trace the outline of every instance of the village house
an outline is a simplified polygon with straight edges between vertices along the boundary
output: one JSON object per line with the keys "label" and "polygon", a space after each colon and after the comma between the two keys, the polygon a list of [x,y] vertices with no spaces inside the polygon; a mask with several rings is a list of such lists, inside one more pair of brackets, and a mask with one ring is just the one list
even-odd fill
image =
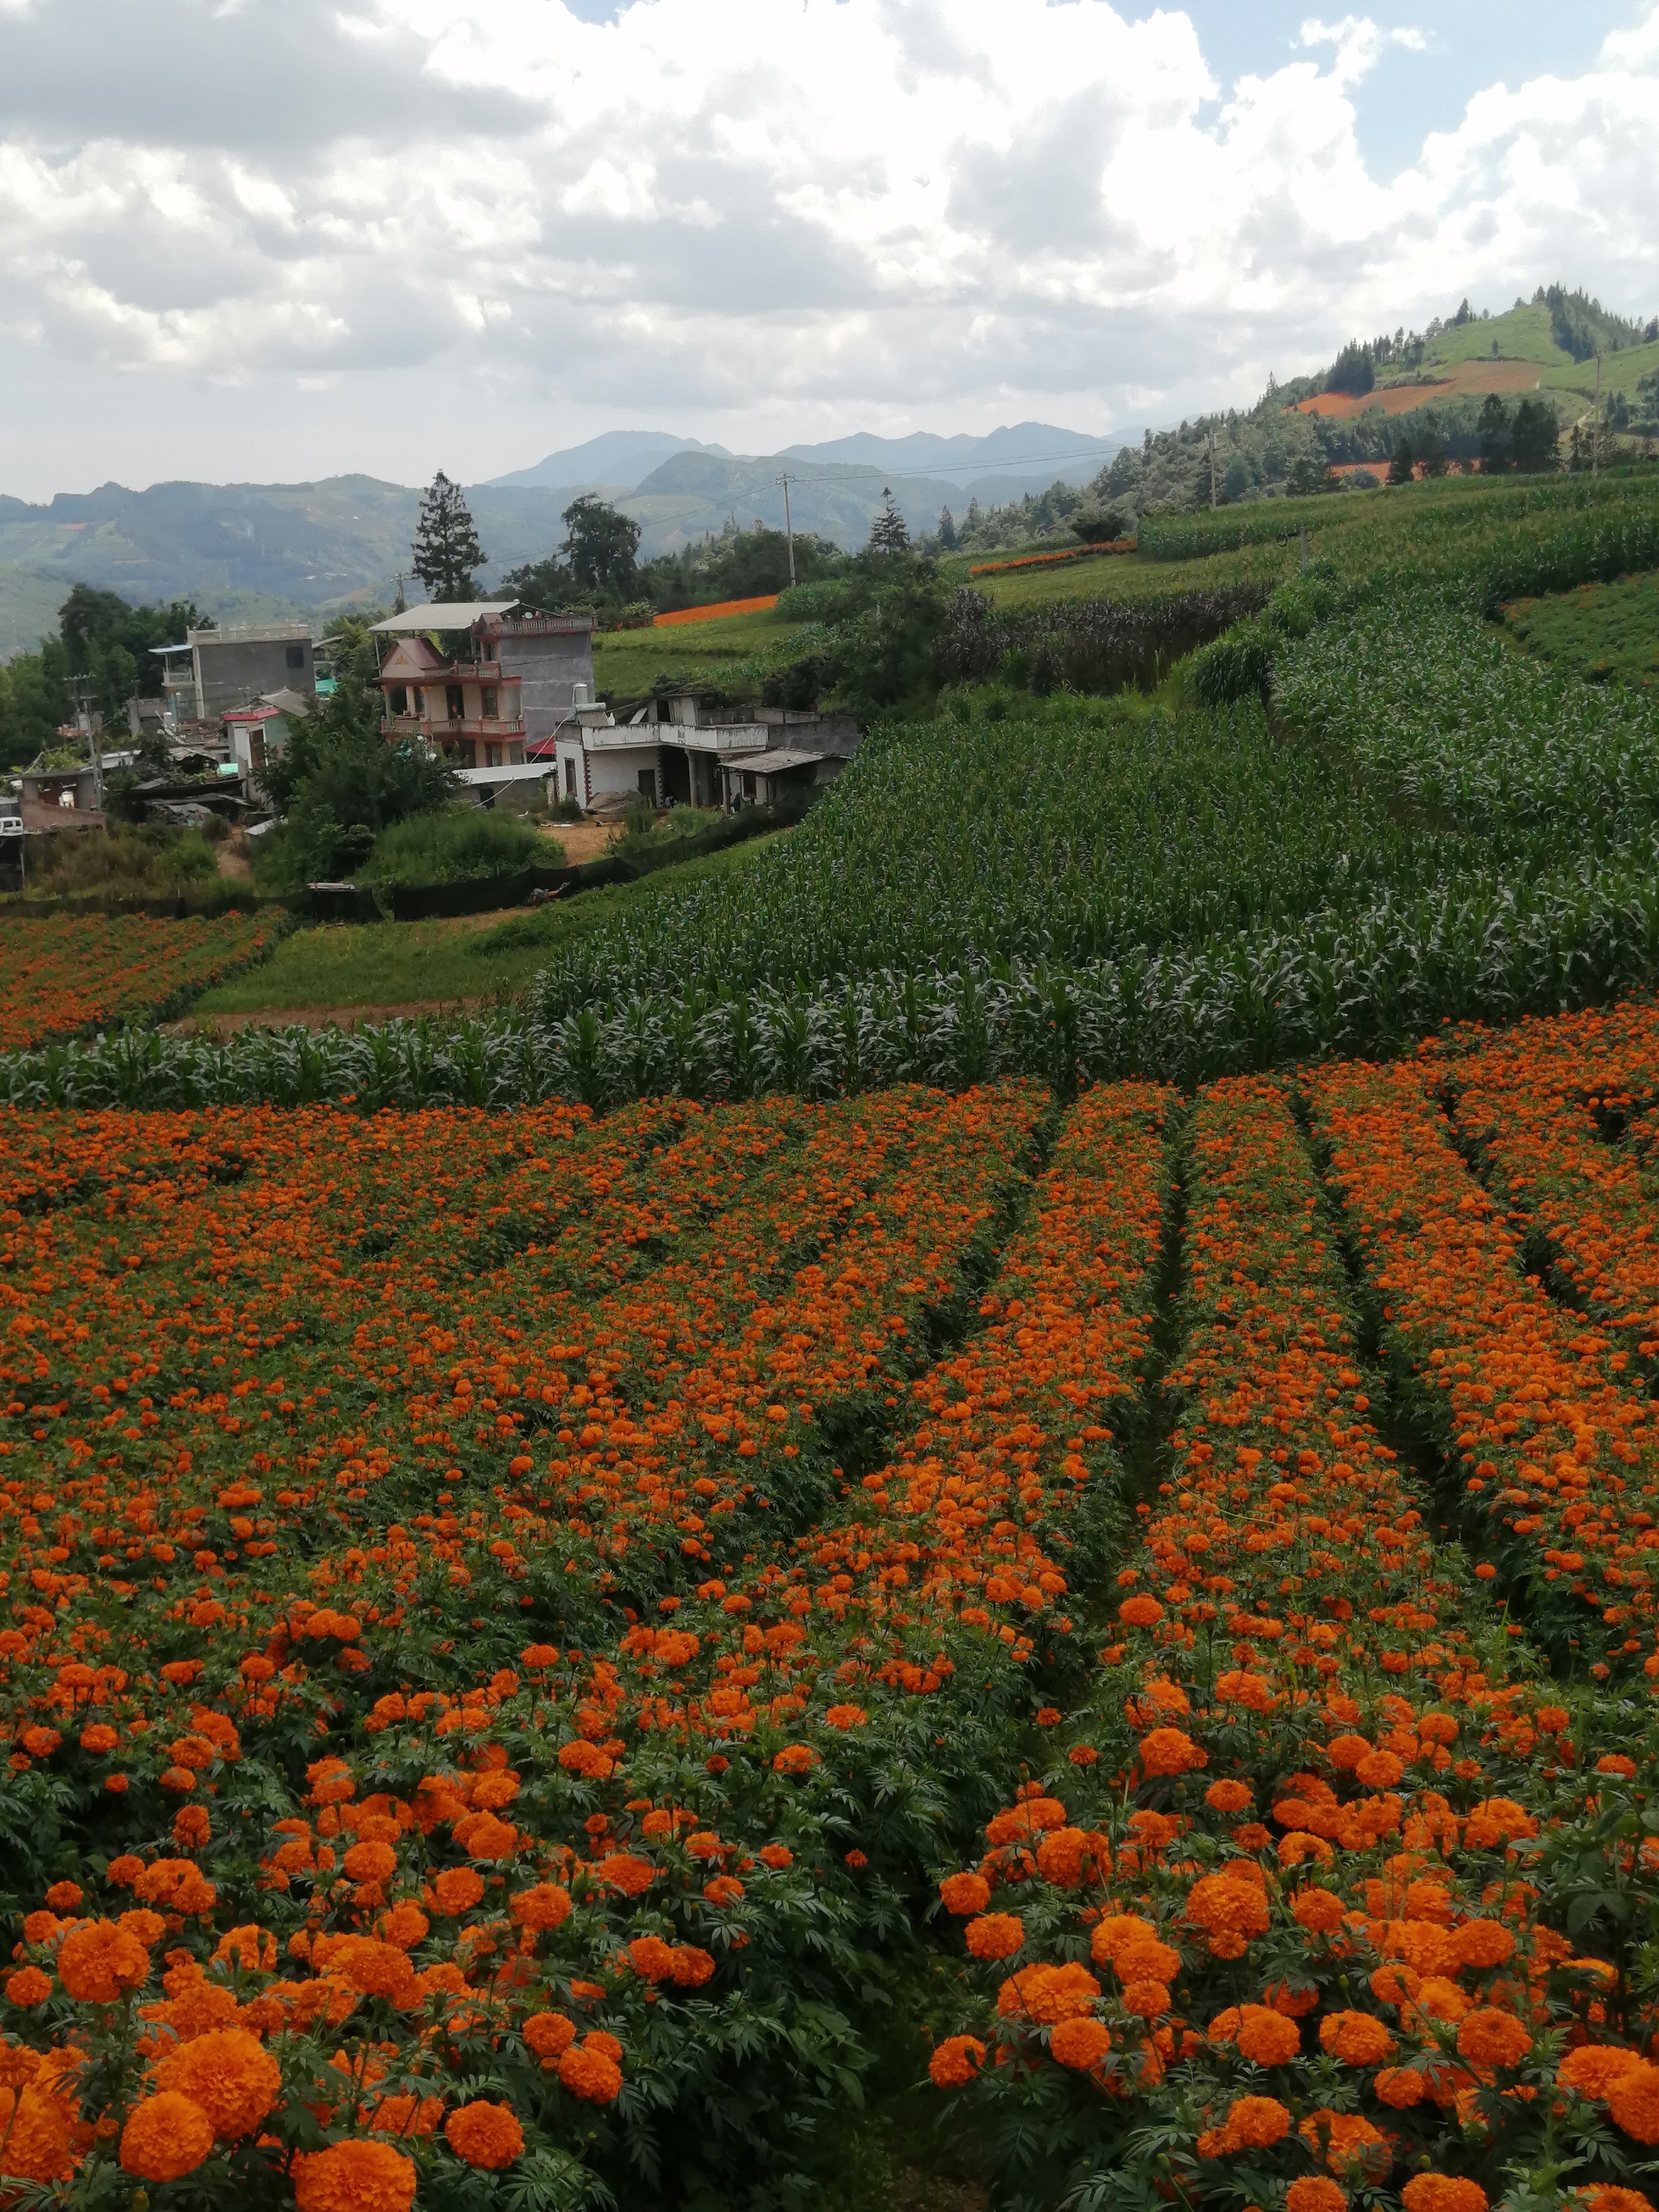
{"label": "village house", "polygon": [[718,700],[689,691],[655,698],[620,726],[601,702],[580,701],[551,741],[532,748],[532,757],[550,751],[556,763],[558,796],[574,800],[586,811],[615,806],[637,793],[659,807],[677,804],[732,811],[744,803],[769,806],[786,803],[834,780],[859,748],[861,732],[854,718],[762,707],[734,716]]}
{"label": "village house", "polygon": [[[528,744],[547,739],[568,719],[578,697],[592,696],[593,615],[518,613],[516,600],[425,604],[375,624],[375,633],[395,641],[381,665],[379,681],[387,703],[382,730],[388,739],[422,737],[438,746],[463,771],[495,770],[524,764]],[[432,634],[467,641],[467,653],[448,659],[432,641]]]}

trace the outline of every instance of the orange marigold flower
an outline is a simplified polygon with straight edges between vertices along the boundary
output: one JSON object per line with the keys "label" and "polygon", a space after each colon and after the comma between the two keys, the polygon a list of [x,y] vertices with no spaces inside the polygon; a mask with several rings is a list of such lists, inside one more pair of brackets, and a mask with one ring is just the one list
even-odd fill
{"label": "orange marigold flower", "polygon": [[9,1976],[4,1985],[6,1997],[11,2003],[31,2008],[42,2002],[52,1994],[52,1984],[49,1976],[34,1966],[26,1966]]}
{"label": "orange marigold flower", "polygon": [[217,2139],[228,2142],[250,2133],[272,2112],[282,2093],[281,2070],[276,2060],[254,2035],[241,2028],[212,2030],[178,2046],[162,2059],[155,2075],[158,2087],[178,2092],[193,2100],[205,2113]]}
{"label": "orange marigold flower", "polygon": [[76,1926],[64,1939],[58,1954],[58,1972],[66,1991],[78,2001],[106,2003],[142,1985],[148,1977],[151,1963],[148,1950],[131,1933],[106,1919]]}
{"label": "orange marigold flower", "polygon": [[827,1724],[839,1730],[848,1730],[866,1726],[868,1715],[866,1710],[857,1705],[845,1703],[830,1705],[823,1717]]}
{"label": "orange marigold flower", "polygon": [[1207,1763],[1207,1754],[1184,1732],[1170,1727],[1153,1729],[1140,1741],[1140,1763],[1145,1774],[1156,1777],[1174,1776],[1201,1768]]}
{"label": "orange marigold flower", "polygon": [[565,2014],[554,2011],[543,2011],[526,2017],[520,2031],[526,2044],[544,2067],[553,2067],[576,2038],[575,2024]]}
{"label": "orange marigold flower", "polygon": [[1333,2181],[1322,2176],[1299,2177],[1290,2184],[1285,2197],[1285,2212],[1346,2212],[1347,2195]]}
{"label": "orange marigold flower", "polygon": [[602,1881],[630,1897],[641,1895],[656,1879],[657,1869],[651,1861],[629,1853],[617,1852],[605,1855],[598,1863],[595,1871]]}
{"label": "orange marigold flower", "polygon": [[1147,1595],[1140,1594],[1124,1600],[1118,1607],[1118,1618],[1128,1626],[1149,1626],[1164,1618],[1164,1608],[1159,1601]]}
{"label": "orange marigold flower", "polygon": [[967,1947],[972,1955],[984,1960],[1000,1960],[1010,1956],[1022,1947],[1024,1939],[1022,1918],[1015,1914],[982,1914],[969,1921],[965,1930]]}
{"label": "orange marigold flower", "polygon": [[1004,1980],[999,1990],[998,2010],[1004,2017],[1025,2017],[1050,2027],[1062,2020],[1089,2012],[1101,1991],[1097,1980],[1079,1964],[1070,1963],[1061,1966],[1032,1966]]}
{"label": "orange marigold flower", "polygon": [[1605,2099],[1617,2084],[1645,2064],[1638,2053],[1620,2045],[1587,2045],[1568,2051],[1559,2063],[1557,2081],[1590,2098]]}
{"label": "orange marigold flower", "polygon": [[962,2035],[948,2039],[935,2048],[929,2060],[929,2073],[935,2084],[941,2087],[963,2087],[974,2078],[987,2053],[984,2043],[973,2036]]}
{"label": "orange marigold flower", "polygon": [[1340,2174],[1357,2164],[1372,2179],[1382,2179],[1393,2160],[1388,2138],[1371,2124],[1358,2115],[1340,2113],[1322,2106],[1304,2118],[1298,2130],[1301,2138],[1316,2151],[1324,2141],[1327,2166],[1333,2173]]}
{"label": "orange marigold flower", "polygon": [[1077,1887],[1082,1881],[1086,1867],[1095,1860],[1097,1849],[1102,1856],[1109,1856],[1109,1845],[1100,1843],[1087,1832],[1070,1826],[1045,1833],[1036,1849],[1037,1868],[1044,1880],[1060,1887]]}
{"label": "orange marigold flower", "polygon": [[623,2078],[619,2063],[605,2051],[594,2047],[595,2038],[589,2036],[582,2045],[568,2048],[558,2061],[557,2072],[561,2083],[573,2094],[593,2103],[603,2104],[612,2102],[621,2089]]}
{"label": "orange marigold flower", "polygon": [[1498,1921],[1476,1918],[1465,1923],[1455,1931],[1453,1939],[1460,1965],[1478,1970],[1489,1968],[1506,1962],[1515,1953],[1515,1936]]}
{"label": "orange marigold flower", "polygon": [[[1234,2042],[1243,2056],[1258,2064],[1273,2065],[1287,2063],[1301,2052],[1301,2033],[1296,2022],[1271,2008],[1248,2004],[1237,2009],[1237,2022],[1227,2039]],[[1212,2036],[1220,2024],[1212,2022]]]}
{"label": "orange marigold flower", "polygon": [[1149,2021],[1160,2019],[1170,2010],[1171,2002],[1170,1990],[1164,1982],[1144,1978],[1127,1982],[1122,1990],[1121,2001],[1126,2011]]}
{"label": "orange marigold flower", "polygon": [[520,2124],[507,2104],[477,2100],[452,2112],[445,2124],[444,2133],[450,2146],[467,2165],[486,2171],[500,2171],[510,2165],[524,2153],[524,2136]]}
{"label": "orange marigold flower", "polygon": [[556,1884],[543,1883],[515,1893],[509,1900],[508,1910],[511,1918],[520,1926],[538,1932],[558,1927],[569,1915],[573,1906],[568,1890]]}
{"label": "orange marigold flower", "polygon": [[714,1958],[706,1950],[694,1946],[675,1946],[672,1950],[672,1977],[678,1987],[700,1987],[711,1978],[714,1971]]}
{"label": "orange marigold flower", "polygon": [[627,1947],[627,1955],[634,1971],[644,1979],[653,1982],[672,1978],[673,1972],[674,1948],[659,1936],[647,1936],[632,1940]]}
{"label": "orange marigold flower", "polygon": [[1096,1963],[1103,1965],[1112,1963],[1119,1952],[1133,1942],[1156,1940],[1156,1929],[1151,1922],[1138,1915],[1117,1914],[1105,1917],[1095,1925],[1091,1936],[1091,1953]]}
{"label": "orange marigold flower", "polygon": [[793,1854],[787,1847],[777,1843],[770,1843],[762,1847],[757,1856],[766,1865],[775,1869],[785,1869],[793,1863]]}
{"label": "orange marigold flower", "polygon": [[1205,1793],[1205,1802],[1212,1809],[1224,1815],[1233,1815],[1244,1810],[1252,1802],[1254,1792],[1240,1781],[1223,1779],[1213,1783]]}
{"label": "orange marigold flower", "polygon": [[7,2179],[44,2182],[67,2179],[74,2170],[75,2156],[70,2134],[71,2113],[65,2100],[31,2083],[20,2087],[0,2087],[0,2144],[3,2144],[4,2172]]}
{"label": "orange marigold flower", "polygon": [[206,2113],[191,2098],[178,2093],[164,2091],[139,2100],[129,2114],[120,2136],[118,2156],[123,2170],[142,2180],[159,2184],[178,2180],[199,2167],[212,2152],[215,2133]]}
{"label": "orange marigold flower", "polygon": [[786,1747],[776,1753],[772,1761],[773,1771],[782,1776],[806,1774],[817,1761],[817,1753],[810,1746],[793,1744]]}
{"label": "orange marigold flower", "polygon": [[476,1869],[470,1868],[446,1869],[436,1876],[433,1884],[434,1895],[441,1911],[447,1916],[456,1916],[476,1906],[484,1894],[484,1882]]}
{"label": "orange marigold flower", "polygon": [[557,1754],[559,1765],[565,1771],[592,1779],[608,1779],[614,1769],[614,1761],[595,1745],[580,1738],[562,1745]]}
{"label": "orange marigold flower", "polygon": [[345,1851],[342,1863],[343,1871],[356,1882],[386,1882],[396,1872],[398,1862],[395,1851],[383,1840],[357,1842]]}
{"label": "orange marigold flower", "polygon": [[1306,1886],[1297,1891],[1291,1903],[1292,1915],[1300,1925],[1316,1933],[1332,1933],[1342,1925],[1346,1910],[1341,1899],[1329,1890],[1316,1886]]}
{"label": "orange marigold flower", "polygon": [[319,2152],[296,2155],[292,2168],[297,2212],[410,2212],[415,2196],[417,2172],[413,2160],[381,2140],[354,2139],[337,2143]]}
{"label": "orange marigold flower", "polygon": [[1511,2068],[1519,2064],[1531,2049],[1532,2039],[1523,2025],[1510,2013],[1492,2006],[1470,2011],[1458,2025],[1456,2040],[1459,2053],[1473,2064],[1495,2068]]}
{"label": "orange marigold flower", "polygon": [[1638,1771],[1636,1762],[1626,1754],[1608,1753],[1597,1759],[1595,1771],[1600,1774],[1625,1778],[1633,1778]]}
{"label": "orange marigold flower", "polygon": [[1110,2046],[1110,2036],[1104,2024],[1092,2016],[1077,2015],[1061,2021],[1054,2027],[1050,2039],[1050,2054],[1056,2063],[1078,2071],[1088,2071],[1098,2063]]}
{"label": "orange marigold flower", "polygon": [[1427,2090],[1424,2074],[1415,2069],[1403,2068],[1380,2070],[1374,2078],[1373,2087],[1379,2100],[1394,2109],[1409,2109],[1419,2104]]}
{"label": "orange marigold flower", "polygon": [[1644,2061],[1613,2086],[1607,2095],[1608,2110],[1613,2120],[1624,2133],[1645,2144],[1659,2143],[1659,2067]]}
{"label": "orange marigold flower", "polygon": [[1264,2148],[1283,2139],[1289,2133],[1291,2123],[1290,2112],[1278,2100],[1268,2097],[1249,2095],[1234,2100],[1229,2109],[1224,2127],[1237,2145]]}
{"label": "orange marigold flower", "polygon": [[67,1913],[75,1911],[82,1902],[84,1893],[79,1885],[70,1881],[56,1881],[46,1889],[44,1898],[45,1905],[56,1912]]}
{"label": "orange marigold flower", "polygon": [[1112,1962],[1121,1979],[1126,1983],[1139,1980],[1172,1981],[1180,1971],[1180,1955],[1172,1947],[1153,1938],[1142,1937],[1122,1943],[1116,1948]]}
{"label": "orange marigold flower", "polygon": [[1571,2201],[1579,2212],[1656,2212],[1651,2200],[1641,2192],[1618,2185],[1602,2184],[1571,2193]]}
{"label": "orange marigold flower", "polygon": [[1401,2193],[1406,2212],[1488,2212],[1489,2199],[1484,2189],[1473,2180],[1429,2172],[1417,2174],[1406,2183]]}
{"label": "orange marigold flower", "polygon": [[1266,1931],[1272,1917],[1264,1896],[1253,1882],[1226,1875],[1210,1875],[1195,1883],[1186,1901],[1185,1917],[1215,1936],[1228,1935],[1242,1937],[1246,1941]]}
{"label": "orange marigold flower", "polygon": [[1328,2014],[1320,2023],[1319,2038],[1322,2048],[1347,2063],[1376,2066],[1392,2057],[1395,2048],[1394,2039],[1384,2024],[1374,2015],[1355,2010],[1339,2010]]}

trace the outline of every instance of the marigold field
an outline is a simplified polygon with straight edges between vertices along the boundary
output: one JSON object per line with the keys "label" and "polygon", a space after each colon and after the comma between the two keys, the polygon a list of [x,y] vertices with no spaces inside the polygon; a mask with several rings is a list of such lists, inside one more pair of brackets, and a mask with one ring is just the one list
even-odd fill
{"label": "marigold field", "polygon": [[0,921],[0,1053],[163,1016],[273,949],[279,931],[270,920],[234,913],[221,917],[193,916],[173,920],[125,915],[58,914]]}
{"label": "marigold field", "polygon": [[1644,2212],[1659,2148],[1659,1608],[1656,1170],[1659,1012],[1638,1006],[1443,1036],[1405,1060],[1173,1088],[1105,1084],[1065,1104],[1037,1085],[588,1109],[9,1113],[3,1146],[4,1874],[15,1949],[0,1983],[0,2166],[7,2203],[401,2212],[407,2207],[797,2206],[892,2200],[888,2147],[1007,2206],[1327,2212]]}

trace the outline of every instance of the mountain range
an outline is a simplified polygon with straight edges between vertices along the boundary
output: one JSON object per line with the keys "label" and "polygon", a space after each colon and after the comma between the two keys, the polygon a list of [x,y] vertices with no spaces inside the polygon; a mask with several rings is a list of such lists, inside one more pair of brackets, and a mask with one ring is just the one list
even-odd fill
{"label": "mountain range", "polygon": [[[115,591],[135,604],[189,598],[220,619],[252,620],[390,600],[400,569],[406,577],[421,490],[363,476],[342,476],[309,483],[216,485],[173,481],[137,491],[115,483],[34,504],[0,494],[0,657],[29,647],[53,627],[57,607],[75,580]],[[918,434],[896,441],[866,433],[757,459],[665,432],[614,431],[472,488],[466,496],[489,557],[483,580],[553,552],[563,537],[561,512],[580,492],[610,498],[641,524],[642,556],[672,550],[722,528],[729,517],[782,527],[787,471],[793,527],[851,548],[862,544],[888,488],[914,532],[931,531],[945,504],[960,515],[974,495],[987,505],[1043,489],[1059,477],[1086,483],[1123,441],[1028,422],[977,437]]]}

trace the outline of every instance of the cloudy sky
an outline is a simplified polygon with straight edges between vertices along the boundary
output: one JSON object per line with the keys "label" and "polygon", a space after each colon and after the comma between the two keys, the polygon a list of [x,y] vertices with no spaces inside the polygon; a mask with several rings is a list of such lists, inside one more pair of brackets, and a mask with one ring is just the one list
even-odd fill
{"label": "cloudy sky", "polygon": [[1399,0],[1401,13],[1322,18],[1278,0],[1200,0],[1156,10],[1098,0],[0,0],[0,490],[35,499],[115,478],[301,479],[352,469],[415,483],[439,466],[473,481],[615,427],[656,427],[754,452],[854,429],[974,431],[1030,416],[1091,432],[1170,420],[1328,361],[1340,339],[1450,311],[1462,294],[1497,310],[1558,276],[1645,318],[1659,307],[1659,0]]}

